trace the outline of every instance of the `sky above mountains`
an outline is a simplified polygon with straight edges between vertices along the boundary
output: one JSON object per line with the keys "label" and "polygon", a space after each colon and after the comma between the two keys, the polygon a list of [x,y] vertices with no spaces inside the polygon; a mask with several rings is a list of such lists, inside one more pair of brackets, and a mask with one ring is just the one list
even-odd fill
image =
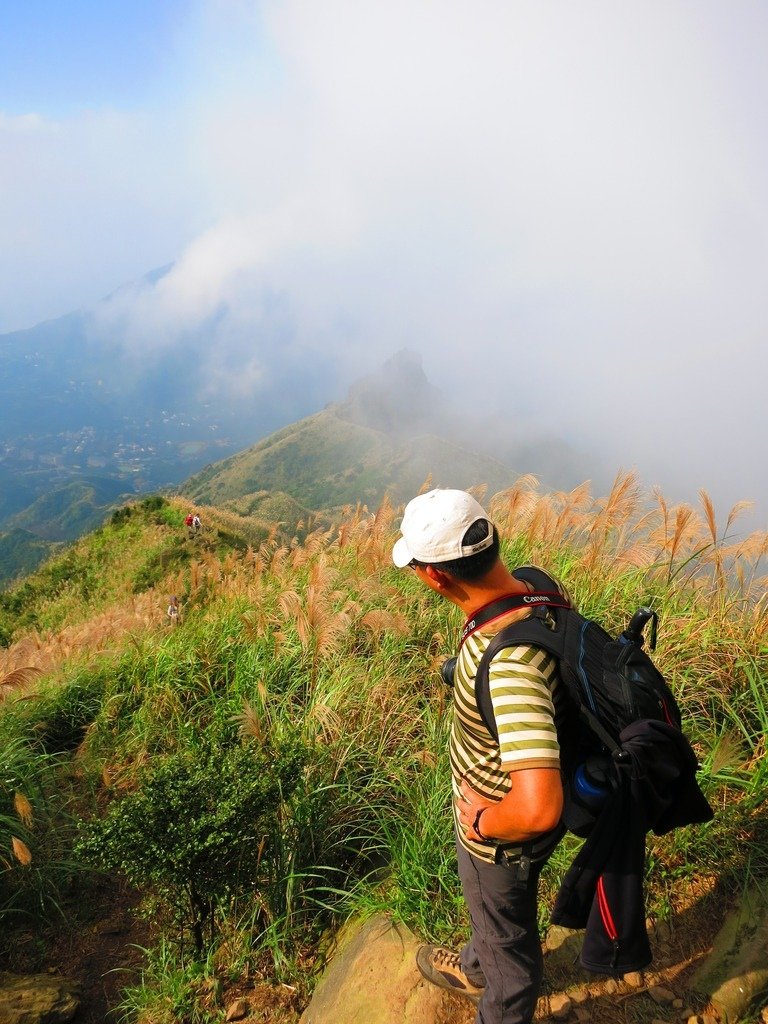
{"label": "sky above mountains", "polygon": [[740,499],[758,499],[760,525],[768,525],[768,485],[761,448],[768,428],[765,398],[768,228],[768,67],[764,59],[768,9],[757,0],[726,4],[704,0],[407,0],[191,0],[31,1],[0,6],[0,331],[11,331],[95,302],[154,267],[175,262],[166,276],[123,290],[98,308],[103,335],[138,355],[173,349],[206,323],[222,387],[258,398],[265,347],[284,346],[306,361],[333,353],[346,376],[340,389],[403,346],[422,353],[427,376],[457,409],[499,410],[498,429],[536,436],[548,430],[599,453],[608,465],[638,468],[645,482],[689,501],[705,486],[723,508]]}

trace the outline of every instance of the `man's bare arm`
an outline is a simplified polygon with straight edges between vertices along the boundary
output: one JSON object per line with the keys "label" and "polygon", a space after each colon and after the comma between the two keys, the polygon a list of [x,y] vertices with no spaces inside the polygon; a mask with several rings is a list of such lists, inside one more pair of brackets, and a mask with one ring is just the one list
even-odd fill
{"label": "man's bare arm", "polygon": [[[466,836],[469,840],[494,839],[516,842],[525,842],[553,829],[558,823],[562,814],[563,796],[560,768],[538,767],[519,770],[511,773],[512,786],[500,801],[493,802],[480,795],[463,779],[461,785],[461,795],[458,801],[459,817]],[[482,810],[478,824],[479,834],[475,829],[477,814]]]}

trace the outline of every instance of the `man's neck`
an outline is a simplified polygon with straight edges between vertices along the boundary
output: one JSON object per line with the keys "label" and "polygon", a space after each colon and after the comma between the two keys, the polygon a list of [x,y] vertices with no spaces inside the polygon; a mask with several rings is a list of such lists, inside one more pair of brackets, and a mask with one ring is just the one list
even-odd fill
{"label": "man's neck", "polygon": [[515,578],[503,564],[499,562],[482,580],[468,583],[462,582],[460,590],[454,595],[450,595],[450,599],[461,608],[468,619],[482,607],[511,594],[526,593],[529,589],[527,584]]}

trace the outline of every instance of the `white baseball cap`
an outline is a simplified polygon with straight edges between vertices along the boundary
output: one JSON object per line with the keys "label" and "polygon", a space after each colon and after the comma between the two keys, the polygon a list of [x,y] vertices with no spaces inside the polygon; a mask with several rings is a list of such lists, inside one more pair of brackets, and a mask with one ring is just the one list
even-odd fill
{"label": "white baseball cap", "polygon": [[486,512],[470,493],[465,491],[449,489],[436,489],[413,498],[406,506],[400,529],[403,536],[394,544],[392,555],[394,564],[399,568],[407,566],[413,559],[428,564],[445,562],[475,554],[490,547],[494,539],[493,525],[489,522],[488,535],[479,542],[472,544],[464,544],[463,539],[469,527],[479,520],[488,520]]}

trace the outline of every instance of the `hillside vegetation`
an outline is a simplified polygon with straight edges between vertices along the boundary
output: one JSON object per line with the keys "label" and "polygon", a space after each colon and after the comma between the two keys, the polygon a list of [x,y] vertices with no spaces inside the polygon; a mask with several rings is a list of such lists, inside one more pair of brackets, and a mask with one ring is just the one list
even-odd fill
{"label": "hillside vegetation", "polygon": [[242,510],[243,503],[271,493],[306,509],[327,510],[363,502],[375,509],[387,496],[390,501],[406,501],[419,489],[426,478],[450,479],[456,487],[468,487],[482,480],[492,493],[511,487],[516,475],[503,460],[482,452],[490,438],[502,443],[505,431],[470,428],[466,417],[464,423],[472,450],[456,440],[458,426],[443,395],[428,382],[418,356],[403,349],[379,369],[351,386],[347,398],[280,430],[239,453],[206,467],[184,483],[182,493],[195,502]]}
{"label": "hillside vegetation", "polygon": [[455,481],[456,486],[464,487],[479,479],[489,480],[492,491],[511,485],[515,475],[510,469],[494,459],[471,452],[444,438],[427,433],[405,439],[345,418],[339,407],[331,407],[271,435],[254,446],[206,468],[186,481],[180,492],[190,499],[205,504],[230,506],[232,502],[257,491],[283,492],[306,508],[320,509],[364,502],[374,508],[388,493],[395,500],[404,500],[416,492],[429,474]]}
{"label": "hillside vegetation", "polygon": [[[460,614],[390,563],[398,516],[390,506],[348,508],[337,523],[301,521],[296,539],[241,512],[205,509],[203,535],[191,538],[182,524],[189,502],[157,498],[120,510],[105,525],[0,597],[0,949],[10,964],[20,957],[17,932],[55,920],[74,930],[88,925],[98,877],[126,879],[155,926],[142,977],[127,984],[122,997],[126,1020],[144,1024],[222,1021],[222,993],[257,981],[274,991],[276,1021],[295,1021],[308,998],[332,930],[352,914],[384,909],[425,937],[456,943],[466,927],[450,839],[447,695],[436,668],[456,645]],[[488,500],[509,563],[535,562],[562,578],[582,611],[618,631],[640,603],[655,606],[660,616],[657,662],[675,691],[702,765],[700,783],[717,814],[710,824],[648,839],[648,913],[671,924],[684,912],[694,924],[691,941],[703,949],[748,876],[768,880],[768,757],[768,651],[766,581],[757,574],[768,547],[765,534],[733,540],[738,509],[720,525],[705,494],[699,512],[687,506],[646,508],[632,477],[621,477],[609,495],[595,500],[585,486],[567,494],[541,494],[530,477]],[[545,913],[578,843],[569,836],[547,868],[543,886]],[[180,596],[181,621],[169,624],[164,611],[171,594]]]}
{"label": "hillside vegetation", "polygon": [[51,555],[57,546],[38,537],[26,530],[17,528],[7,532],[0,532],[0,589],[6,581],[18,578],[31,572]]}
{"label": "hillside vegetation", "polygon": [[[160,425],[143,416],[123,438],[108,440],[103,431],[90,427],[58,434],[59,452],[49,450],[53,438],[39,439],[41,450],[10,440],[0,464],[0,590],[24,573],[33,571],[62,542],[71,542],[100,523],[108,513],[139,490],[163,488],[203,463],[203,453],[220,454],[261,435],[262,440],[228,457],[206,465],[183,483],[181,493],[191,501],[275,524],[280,531],[305,535],[307,521],[361,502],[376,508],[387,495],[390,501],[406,501],[429,475],[465,488],[483,481],[492,494],[510,487],[516,478],[513,465],[531,466],[562,489],[581,479],[578,467],[583,457],[554,436],[525,437],[510,417],[488,418],[491,411],[466,409],[459,422],[450,401],[428,382],[418,355],[403,349],[371,374],[351,384],[346,398],[263,437],[249,414],[242,418],[227,407],[218,409],[238,430],[227,439],[209,422],[206,441],[179,436],[200,419],[163,411]],[[285,392],[280,399],[261,403],[255,417],[285,422]],[[56,379],[54,355],[51,366],[45,358],[36,369]],[[101,393],[99,406],[114,411]],[[98,477],[85,466],[100,466]]]}

